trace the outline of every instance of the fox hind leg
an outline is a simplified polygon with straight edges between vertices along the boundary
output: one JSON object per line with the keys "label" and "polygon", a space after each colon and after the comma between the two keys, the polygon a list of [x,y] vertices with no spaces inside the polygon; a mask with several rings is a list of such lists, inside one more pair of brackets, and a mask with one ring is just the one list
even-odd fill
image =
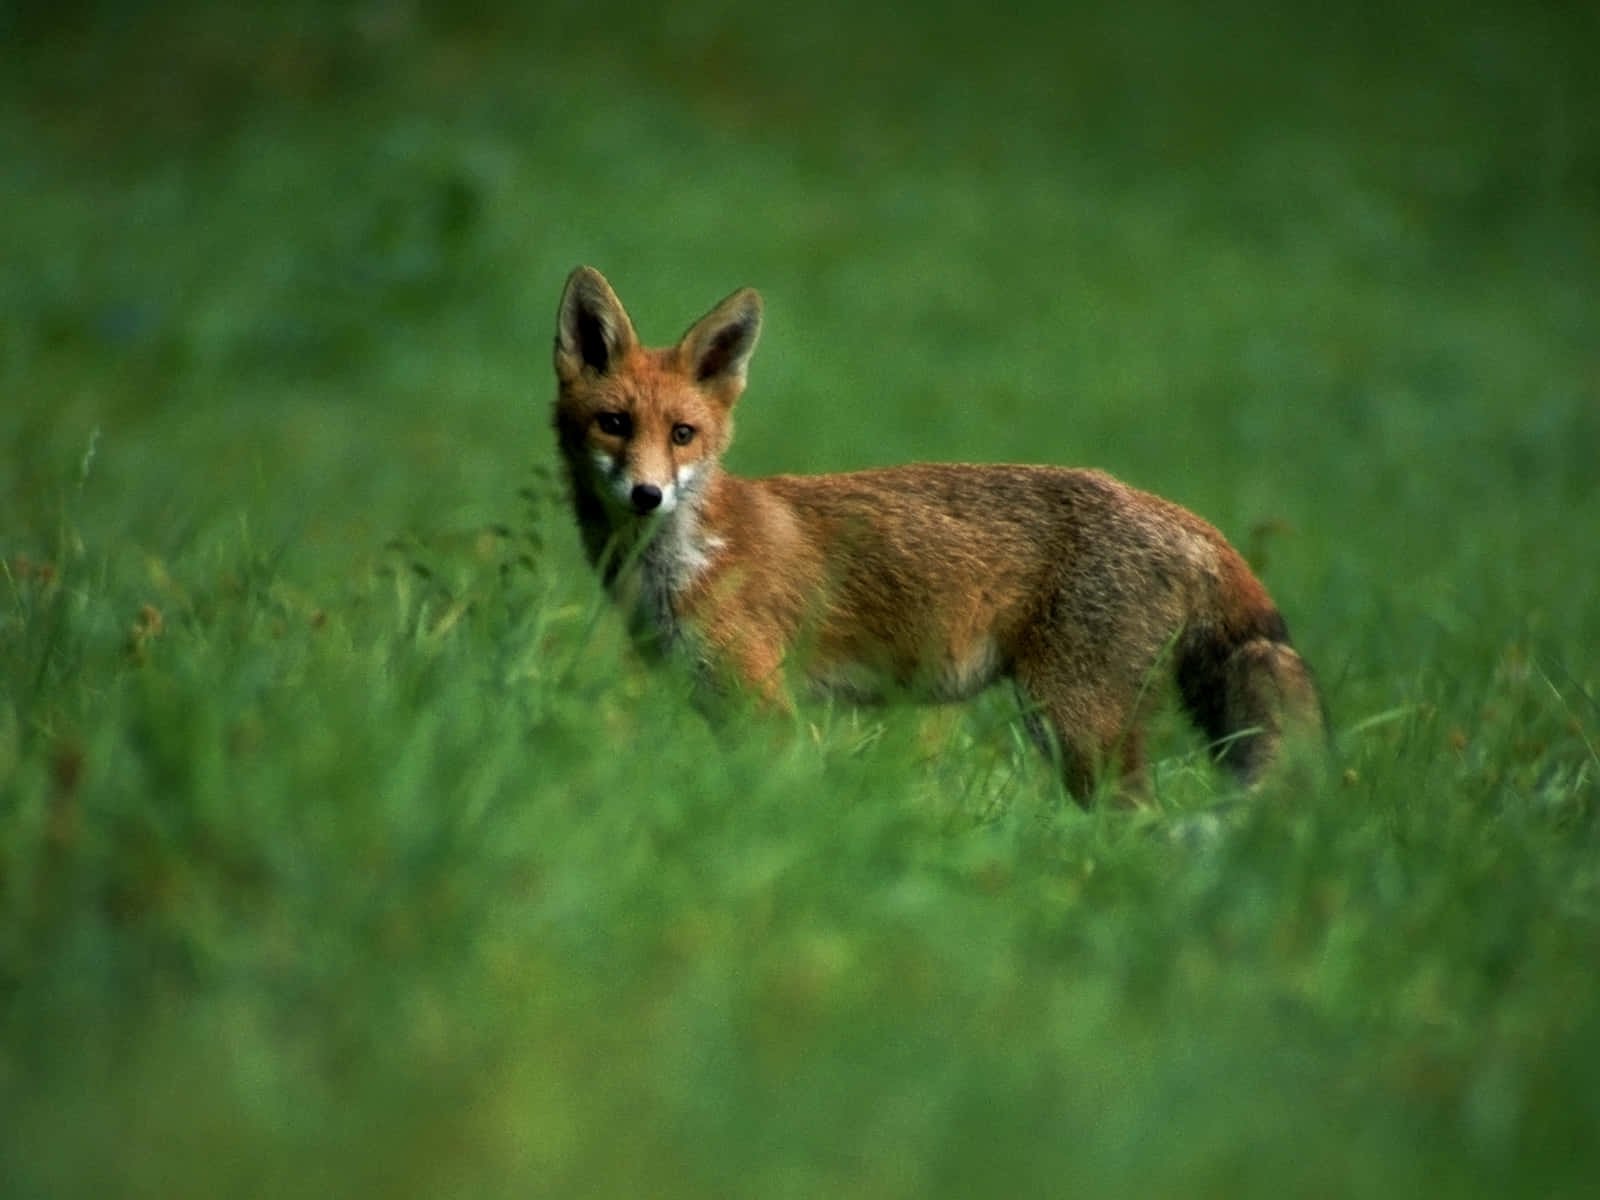
{"label": "fox hind leg", "polygon": [[1056,767],[1067,790],[1080,806],[1089,808],[1105,770],[1114,763],[1118,769],[1116,798],[1121,805],[1137,805],[1144,799],[1146,785],[1143,732],[1126,707],[1106,704],[1104,696],[1087,689],[1053,686],[1046,680],[1017,678],[1016,689],[1024,708],[1024,723],[1033,742]]}

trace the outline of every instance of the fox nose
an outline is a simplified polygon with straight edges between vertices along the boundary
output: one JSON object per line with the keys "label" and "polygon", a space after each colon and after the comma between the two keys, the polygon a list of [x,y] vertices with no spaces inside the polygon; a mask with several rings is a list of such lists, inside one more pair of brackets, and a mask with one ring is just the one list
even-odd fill
{"label": "fox nose", "polygon": [[642,483],[634,486],[630,494],[630,501],[635,510],[641,514],[651,512],[658,508],[662,501],[663,495],[660,487],[653,484]]}

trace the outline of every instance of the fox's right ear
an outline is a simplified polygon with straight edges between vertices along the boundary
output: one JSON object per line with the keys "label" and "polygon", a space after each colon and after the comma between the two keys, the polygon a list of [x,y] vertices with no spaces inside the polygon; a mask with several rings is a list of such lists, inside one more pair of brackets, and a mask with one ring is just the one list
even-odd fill
{"label": "fox's right ear", "polygon": [[572,382],[586,369],[600,375],[608,373],[638,342],[631,321],[605,278],[592,267],[580,266],[568,278],[559,307],[554,359],[557,376],[563,382]]}
{"label": "fox's right ear", "polygon": [[763,306],[759,294],[751,288],[744,288],[728,297],[687,331],[678,344],[677,353],[697,383],[721,392],[730,406],[744,388],[748,364],[759,337],[762,321]]}

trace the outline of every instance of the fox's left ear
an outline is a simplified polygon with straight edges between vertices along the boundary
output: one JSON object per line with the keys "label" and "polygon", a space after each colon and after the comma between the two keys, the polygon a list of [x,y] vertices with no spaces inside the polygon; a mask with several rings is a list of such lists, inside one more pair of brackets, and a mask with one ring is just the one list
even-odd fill
{"label": "fox's left ear", "polygon": [[558,312],[554,360],[558,378],[569,383],[585,370],[607,375],[637,343],[637,338],[626,312],[605,278],[594,268],[583,266],[573,271],[564,289]]}
{"label": "fox's left ear", "polygon": [[680,340],[677,350],[681,360],[696,381],[714,391],[723,390],[730,404],[744,387],[748,363],[757,343],[762,321],[762,301],[756,290],[745,288],[731,295],[689,329]]}

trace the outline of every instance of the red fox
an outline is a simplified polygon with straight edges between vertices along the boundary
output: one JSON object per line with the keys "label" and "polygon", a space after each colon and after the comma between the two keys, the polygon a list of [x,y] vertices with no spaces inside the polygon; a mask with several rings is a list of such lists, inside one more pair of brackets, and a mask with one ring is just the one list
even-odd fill
{"label": "red fox", "polygon": [[570,275],[560,302],[554,352],[558,389],[553,420],[586,553],[647,640],[686,650],[710,673],[740,682],[780,709],[789,707],[786,677],[791,670],[815,690],[865,700],[900,693],[938,702],[965,699],[998,680],[1011,679],[1024,698],[1033,739],[1058,761],[1066,788],[1085,804],[1101,771],[1113,768],[1136,800],[1144,772],[1141,724],[1158,674],[1173,676],[1183,707],[1236,776],[1250,783],[1276,758],[1286,734],[1320,734],[1324,720],[1316,688],[1263,584],[1215,528],[1183,508],[1095,471],[1044,466],[922,464],[816,476],[735,477],[720,468],[762,321],[762,299],[750,288],[731,294],[667,349],[644,348],[617,296],[599,271],[581,266]]}

